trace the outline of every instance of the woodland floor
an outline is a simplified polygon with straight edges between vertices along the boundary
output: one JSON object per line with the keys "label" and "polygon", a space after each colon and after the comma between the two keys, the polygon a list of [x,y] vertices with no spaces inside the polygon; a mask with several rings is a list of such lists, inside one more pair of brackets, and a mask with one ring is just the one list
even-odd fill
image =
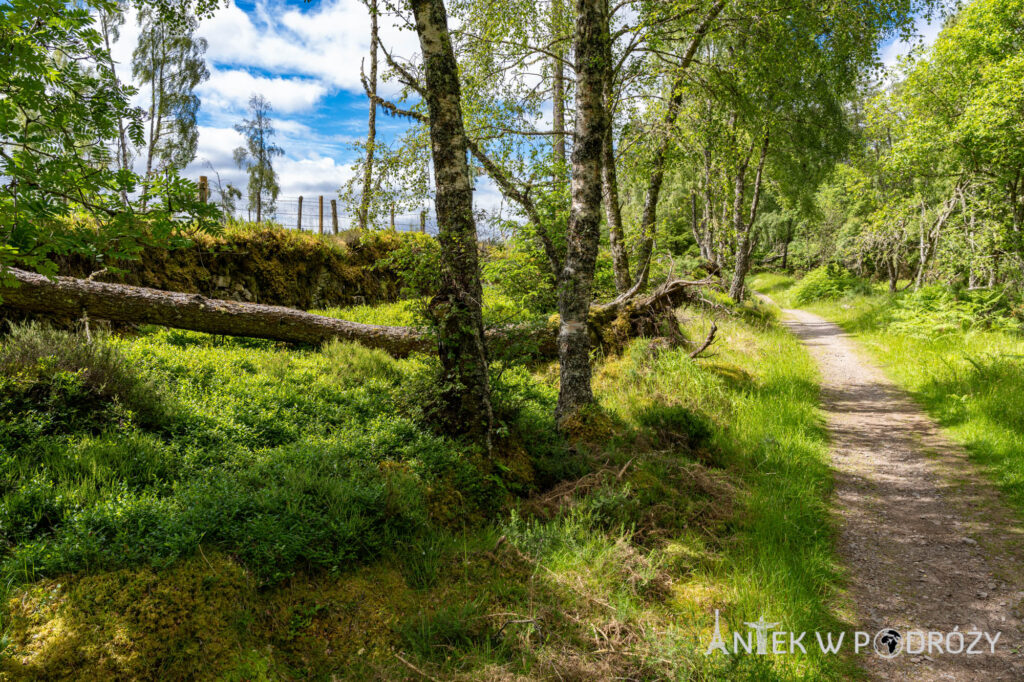
{"label": "woodland floor", "polygon": [[992,654],[983,638],[985,655],[907,654],[888,660],[874,654],[870,645],[861,662],[872,679],[901,680],[1024,680],[1024,658],[1020,651],[1024,626],[1020,619],[1024,587],[1024,532],[994,486],[968,460],[964,451],[950,442],[904,391],[894,386],[839,327],[805,310],[786,310],[783,321],[799,337],[821,368],[822,401],[832,439],[840,533],[838,551],[849,575],[849,595],[859,630],[874,633],[883,628],[894,628],[905,634],[909,630],[951,632],[954,628],[1002,633]]}

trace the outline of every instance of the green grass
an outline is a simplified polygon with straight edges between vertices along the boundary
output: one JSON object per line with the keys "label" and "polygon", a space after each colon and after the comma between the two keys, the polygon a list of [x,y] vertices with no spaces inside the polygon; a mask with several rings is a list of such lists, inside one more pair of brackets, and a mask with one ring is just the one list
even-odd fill
{"label": "green grass", "polygon": [[[427,302],[414,299],[405,299],[393,303],[374,305],[357,305],[313,311],[327,316],[365,324],[407,326],[422,324],[422,311]],[[484,291],[484,307],[483,311],[485,325],[494,326],[522,323],[539,323],[545,321],[546,316],[528,310],[508,297],[489,288]]]}
{"label": "green grass", "polygon": [[1018,510],[1024,512],[1024,412],[1021,408],[1021,397],[1024,393],[1024,338],[1017,334],[979,330],[954,331],[938,335],[894,331],[888,323],[893,300],[889,295],[856,297],[829,304],[821,303],[808,307],[812,311],[833,320],[851,332],[883,366],[890,377],[909,391],[954,440],[965,445],[973,458],[987,468]]}
{"label": "green grass", "polygon": [[[200,334],[164,331],[87,343],[83,337],[22,327],[0,347],[0,401],[5,417],[0,424],[0,572],[4,583],[27,581],[64,572],[150,562],[162,565],[196,552],[201,542],[234,553],[261,581],[276,582],[301,569],[342,569],[354,560],[372,558],[426,527],[429,515],[460,516],[479,517],[495,513],[514,481],[482,463],[480,451],[430,431],[422,411],[430,399],[429,368],[423,359],[398,360],[354,344],[331,343],[318,350],[285,350],[267,342],[224,341]],[[549,392],[531,383],[522,370],[513,370],[504,379],[505,395],[520,404],[507,425],[514,430],[551,429]],[[454,486],[460,494],[451,500],[433,499]],[[530,442],[543,449],[552,439],[532,437]]]}
{"label": "green grass", "polygon": [[[707,642],[710,632],[709,609],[720,608],[731,629],[746,630],[742,623],[764,615],[792,631],[843,630],[836,590],[841,578],[833,551],[833,530],[829,520],[829,499],[832,483],[827,444],[818,409],[817,372],[812,360],[791,336],[774,324],[720,321],[719,339],[711,349],[713,357],[693,363],[682,353],[666,353],[652,363],[633,358],[616,389],[604,401],[619,414],[635,413],[648,405],[681,403],[697,414],[710,415],[713,427],[709,447],[715,453],[712,465],[734,474],[739,490],[734,524],[729,528],[728,539],[717,551],[709,551],[702,538],[690,531],[669,545],[669,551],[691,564],[690,581],[683,585],[685,622]],[[701,670],[708,679],[837,679],[853,672],[843,660],[811,655],[803,657],[736,658],[727,665]],[[690,323],[692,337],[701,337],[707,322],[699,318]],[[698,657],[697,670],[708,664]],[[694,651],[679,654],[693,660]]]}
{"label": "green grass", "polygon": [[748,281],[751,289],[772,297],[778,302],[780,302],[777,297],[785,296],[797,281],[795,277],[787,274],[766,271],[751,275]]}
{"label": "green grass", "polygon": [[[418,678],[410,665],[438,679],[788,679],[843,679],[853,673],[848,660],[823,655],[704,657],[716,608],[729,631],[763,615],[793,631],[843,629],[828,504],[831,482],[813,364],[795,340],[770,322],[721,319],[718,340],[700,361],[640,339],[621,357],[605,358],[594,380],[600,406],[570,426],[573,450],[554,431],[555,367],[509,365],[496,382],[496,404],[506,432],[497,461],[486,462],[478,450],[433,432],[421,406],[430,396],[427,359],[398,360],[346,343],[308,349],[158,330],[88,343],[31,328],[6,339],[0,347],[0,458],[0,562],[9,596],[1,613],[0,676],[22,670],[41,678],[386,679]],[[361,321],[401,324],[411,304],[338,312]],[[686,333],[703,339],[709,320],[688,310]]]}
{"label": "green grass", "polygon": [[[911,293],[892,295],[884,292],[884,287],[877,287],[874,294],[849,296],[833,301],[821,301],[808,305],[807,309],[837,323],[854,336],[882,366],[893,380],[911,393],[952,439],[964,445],[973,459],[989,472],[1018,510],[1024,512],[1024,416],[1020,396],[1024,394],[1024,337],[1017,333],[964,328],[964,324],[949,325],[950,315],[942,310],[915,314],[907,300]],[[784,291],[772,295],[786,301]]]}

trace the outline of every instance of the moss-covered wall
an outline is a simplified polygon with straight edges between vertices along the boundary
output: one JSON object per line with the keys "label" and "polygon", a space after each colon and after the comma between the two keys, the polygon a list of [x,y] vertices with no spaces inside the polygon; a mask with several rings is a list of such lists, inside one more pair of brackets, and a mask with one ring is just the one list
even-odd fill
{"label": "moss-covered wall", "polygon": [[[93,279],[173,291],[202,294],[209,297],[311,309],[396,300],[400,288],[396,274],[389,268],[377,263],[399,245],[402,236],[393,232],[373,232],[326,237],[271,228],[229,232],[216,236],[200,236],[188,247],[171,250],[148,246],[137,260],[116,263],[118,270],[98,275]],[[85,278],[103,267],[94,260],[79,256],[58,258],[61,274]]]}

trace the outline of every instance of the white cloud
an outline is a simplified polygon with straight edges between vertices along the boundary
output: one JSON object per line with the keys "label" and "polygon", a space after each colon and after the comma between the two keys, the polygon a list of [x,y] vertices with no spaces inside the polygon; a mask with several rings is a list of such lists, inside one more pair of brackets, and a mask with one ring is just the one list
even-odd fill
{"label": "white cloud", "polygon": [[327,94],[328,88],[324,83],[309,79],[255,76],[247,71],[239,69],[221,70],[213,66],[209,80],[199,85],[196,90],[202,99],[203,106],[216,110],[238,111],[246,108],[249,98],[254,94],[262,94],[269,100],[276,111],[287,114],[311,110]]}
{"label": "white cloud", "polygon": [[[196,159],[183,173],[189,177],[208,175],[212,184],[218,171],[222,181],[245,189],[246,173],[236,167],[231,152],[245,141],[232,127],[244,117],[249,97],[256,92],[267,97],[275,111],[276,142],[285,150],[285,156],[275,160],[283,198],[333,196],[353,171],[346,161],[352,153],[347,144],[365,135],[365,103],[350,112],[324,111],[324,99],[340,90],[361,93],[360,64],[369,54],[369,14],[361,0],[325,0],[319,4],[290,7],[279,0],[256,0],[256,6],[246,11],[234,5],[218,10],[213,18],[202,21],[196,35],[208,39],[207,62],[211,78],[196,89],[201,101],[198,153]],[[130,9],[113,52],[119,76],[125,82],[131,82],[131,56],[140,34],[136,12]],[[387,49],[400,57],[419,54],[415,32],[398,30],[401,19],[381,14],[380,36]],[[400,88],[394,81],[380,84],[381,93],[390,97]],[[134,103],[144,107],[149,94],[141,90]],[[390,120],[379,120],[381,128],[388,128]]]}
{"label": "white cloud", "polygon": [[309,197],[324,195],[326,199],[336,197],[338,189],[351,173],[351,166],[346,164],[338,164],[332,157],[317,156],[299,160],[282,157],[275,165],[281,179],[281,196],[294,197],[301,195]]}
{"label": "white cloud", "polygon": [[[313,152],[303,158],[285,156],[275,160],[274,165],[279,177],[282,197],[292,198],[302,195],[309,197],[320,195],[334,197],[338,189],[351,173],[351,165],[340,164],[333,158]],[[243,136],[231,128],[199,126],[199,147],[196,159],[185,171],[187,176],[213,175],[210,166],[220,173],[222,182],[244,188],[246,181],[245,172],[237,168],[233,158],[234,149],[244,144]]]}
{"label": "white cloud", "polygon": [[[213,18],[202,23],[198,33],[209,40],[208,57],[219,64],[262,68],[275,73],[300,75],[313,77],[332,87],[361,92],[362,88],[359,78],[359,66],[369,53],[370,22],[367,7],[357,0],[329,0],[305,11],[271,1],[259,0],[253,13],[247,13],[235,5],[219,11]],[[414,32],[398,30],[394,24],[400,20],[383,15],[379,21],[382,44],[397,55],[414,55],[418,48]]]}

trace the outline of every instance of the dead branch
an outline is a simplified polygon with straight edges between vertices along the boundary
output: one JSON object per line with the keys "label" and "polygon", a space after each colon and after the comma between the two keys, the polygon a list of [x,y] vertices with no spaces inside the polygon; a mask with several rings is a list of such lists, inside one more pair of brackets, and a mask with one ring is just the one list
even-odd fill
{"label": "dead branch", "polygon": [[711,327],[707,336],[702,345],[689,354],[691,359],[695,359],[713,343],[718,328],[716,323],[712,321]]}

